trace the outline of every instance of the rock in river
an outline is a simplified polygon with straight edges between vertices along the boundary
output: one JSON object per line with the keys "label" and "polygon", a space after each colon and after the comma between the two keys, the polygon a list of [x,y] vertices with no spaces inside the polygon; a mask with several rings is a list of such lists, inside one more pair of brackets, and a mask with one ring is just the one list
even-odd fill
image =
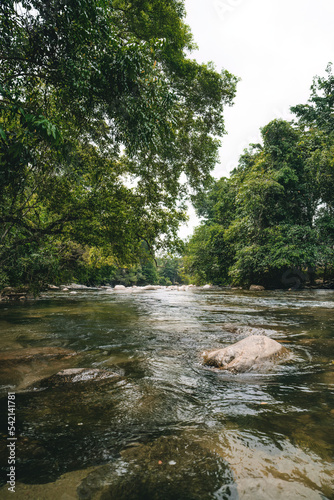
{"label": "rock in river", "polygon": [[265,289],[265,287],[261,285],[251,285],[249,289],[251,291],[264,291]]}
{"label": "rock in river", "polygon": [[287,357],[290,352],[279,343],[269,337],[262,335],[251,335],[238,342],[225,348],[203,353],[203,360],[206,365],[212,366],[235,373],[241,373],[251,371],[266,371],[271,364]]}
{"label": "rock in river", "polygon": [[15,386],[15,390],[20,390],[30,386],[34,382],[52,374],[59,370],[67,367],[73,363],[73,357],[79,354],[67,348],[57,347],[29,347],[12,350],[7,350],[0,353],[0,385],[6,385]]}
{"label": "rock in river", "polygon": [[69,349],[58,347],[38,347],[36,348],[25,348],[13,350],[3,351],[0,355],[0,367],[3,363],[7,365],[10,363],[24,363],[37,360],[47,360],[61,358],[68,358],[77,354],[75,352]]}
{"label": "rock in river", "polygon": [[160,437],[153,441],[128,448],[122,451],[120,458],[100,467],[89,474],[77,488],[77,497],[81,500],[172,500],[227,499],[238,498],[232,472],[227,462],[214,451],[203,447],[201,441],[197,442],[195,437],[184,433],[176,436],[170,435]]}
{"label": "rock in river", "polygon": [[96,382],[117,377],[118,379],[119,375],[114,372],[108,370],[89,368],[72,368],[68,369],[65,369],[53,375],[42,380],[37,385],[41,387],[46,387],[57,386],[65,384],[71,384],[89,382],[93,381]]}

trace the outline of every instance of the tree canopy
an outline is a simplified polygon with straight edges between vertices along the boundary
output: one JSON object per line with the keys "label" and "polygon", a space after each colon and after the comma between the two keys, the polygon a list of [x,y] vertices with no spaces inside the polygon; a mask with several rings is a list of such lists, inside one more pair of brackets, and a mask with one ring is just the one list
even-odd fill
{"label": "tree canopy", "polygon": [[225,70],[218,74],[211,63],[201,65],[188,56],[195,47],[189,28],[184,22],[184,2],[177,0],[138,0],[134,2],[101,0],[24,0],[20,2],[5,0],[0,4],[0,239],[1,285],[33,280],[51,280],[66,263],[68,254],[75,244],[101,248],[120,262],[136,261],[143,250],[153,252],[164,245],[175,245],[178,225],[185,220],[185,202],[187,191],[196,192],[208,185],[211,170],[216,163],[220,138],[224,133],[223,107],[232,104],[236,89],[237,78]]}
{"label": "tree canopy", "polygon": [[289,272],[294,272],[301,281],[308,279],[312,282],[316,268],[324,277],[334,270],[334,121],[334,102],[333,98],[334,80],[330,65],[327,66],[327,77],[316,77],[311,88],[311,94],[308,104],[291,107],[297,118],[292,123],[282,120],[274,120],[261,129],[263,144],[253,144],[241,155],[238,167],[233,171],[229,179],[221,179],[197,199],[197,211],[204,219],[189,242],[186,259],[188,270],[194,274],[198,282],[210,281],[217,284],[233,283],[239,285],[261,284],[270,287],[288,286],[290,282],[287,277]]}

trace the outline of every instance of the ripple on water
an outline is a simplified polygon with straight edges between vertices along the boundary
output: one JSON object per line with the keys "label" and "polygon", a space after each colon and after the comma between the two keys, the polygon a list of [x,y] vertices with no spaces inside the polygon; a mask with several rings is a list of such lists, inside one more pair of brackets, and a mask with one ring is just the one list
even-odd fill
{"label": "ripple on water", "polygon": [[[60,498],[64,494],[84,495],[85,489],[94,486],[96,494],[104,488],[109,499],[112,491],[125,491],[129,498],[141,498],[155,498],[153,492],[167,491],[169,495],[184,491],[184,499],[235,498],[243,499],[334,498],[330,460],[334,451],[333,434],[334,337],[333,322],[334,293],[330,292],[263,292],[259,294],[221,290],[185,292],[159,290],[150,292],[114,294],[78,291],[76,295],[56,294],[30,304],[0,304],[1,348],[6,350],[53,346],[71,349],[80,354],[69,361],[57,360],[56,365],[40,366],[37,362],[22,364],[18,377],[44,377],[65,368],[96,368],[117,371],[122,379],[95,386],[45,388],[42,392],[19,392],[18,380],[10,380],[9,371],[0,383],[10,382],[17,391],[16,405],[19,410],[18,431],[20,438],[20,481],[28,483],[17,487],[23,498],[39,498],[41,480],[46,499]],[[239,340],[241,336],[223,329],[224,322],[275,330],[269,335],[291,350],[293,357],[289,362],[275,366],[269,374],[254,373],[235,375],[204,367],[199,360],[202,350],[224,347]],[[1,400],[1,414],[6,415],[6,395]],[[0,448],[1,457],[6,464],[6,448]],[[1,432],[6,436],[6,421],[2,420]],[[166,483],[170,476],[171,490]]]}

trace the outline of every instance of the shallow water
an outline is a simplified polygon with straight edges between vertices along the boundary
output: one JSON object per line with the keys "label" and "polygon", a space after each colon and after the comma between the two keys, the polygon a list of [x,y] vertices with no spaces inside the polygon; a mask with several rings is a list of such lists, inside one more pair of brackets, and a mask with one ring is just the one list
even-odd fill
{"label": "shallow water", "polygon": [[[0,372],[1,397],[2,469],[1,478],[6,482],[7,391],[16,391],[17,473],[16,498],[148,500],[188,499],[334,499],[333,473],[334,373],[334,291],[254,292],[219,290],[167,290],[145,291],[115,291],[57,292],[46,294],[42,299],[21,304],[0,303],[0,350],[44,347],[60,347],[74,350],[79,355],[66,359],[30,361]],[[240,335],[224,330],[224,322],[273,329],[272,337],[292,351],[292,360],[274,367],[270,373],[234,375],[204,367],[199,354],[204,350],[226,346],[241,339]],[[74,384],[38,389],[37,381],[62,369],[73,367],[111,369],[120,376],[102,383]],[[0,498],[10,495],[5,484],[0,491]]]}

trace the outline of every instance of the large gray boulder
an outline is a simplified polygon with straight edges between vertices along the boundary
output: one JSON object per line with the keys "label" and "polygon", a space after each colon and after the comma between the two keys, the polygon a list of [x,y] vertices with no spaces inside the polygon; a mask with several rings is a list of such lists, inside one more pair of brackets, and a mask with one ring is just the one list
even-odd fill
{"label": "large gray boulder", "polygon": [[278,362],[288,357],[289,351],[279,343],[269,337],[262,335],[251,335],[238,342],[225,348],[203,353],[202,355],[204,363],[207,365],[212,366],[235,373],[240,373],[252,371],[266,371],[271,367],[273,362]]}

